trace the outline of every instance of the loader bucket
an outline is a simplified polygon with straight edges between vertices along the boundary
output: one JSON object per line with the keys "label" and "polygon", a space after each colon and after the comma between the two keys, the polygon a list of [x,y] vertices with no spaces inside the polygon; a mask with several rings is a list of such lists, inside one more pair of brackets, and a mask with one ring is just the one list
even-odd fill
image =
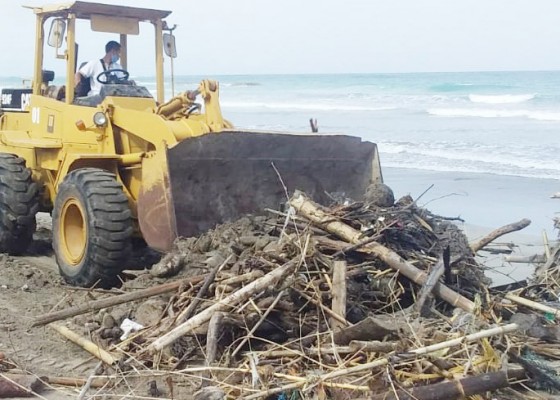
{"label": "loader bucket", "polygon": [[[176,236],[190,237],[206,231],[221,223],[234,220],[246,214],[262,213],[267,208],[282,209],[295,189],[301,190],[316,201],[323,204],[332,204],[332,196],[340,198],[362,199],[368,185],[374,182],[382,182],[376,145],[369,142],[362,142],[360,138],[340,135],[308,135],[229,131],[207,134],[199,137],[186,139],[166,151],[166,155],[144,161],[143,168],[152,168],[145,173],[151,176],[150,182],[143,181],[138,204],[140,226],[146,242],[152,247],[165,251],[171,248],[173,240]],[[159,185],[152,184],[159,179]]]}

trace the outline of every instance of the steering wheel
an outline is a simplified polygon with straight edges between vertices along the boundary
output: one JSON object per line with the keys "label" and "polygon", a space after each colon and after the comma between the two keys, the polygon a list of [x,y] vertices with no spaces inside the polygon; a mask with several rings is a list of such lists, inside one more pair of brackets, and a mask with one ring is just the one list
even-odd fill
{"label": "steering wheel", "polygon": [[102,84],[124,84],[128,82],[129,72],[123,69],[110,69],[112,70],[107,70],[100,73],[96,78],[97,81]]}

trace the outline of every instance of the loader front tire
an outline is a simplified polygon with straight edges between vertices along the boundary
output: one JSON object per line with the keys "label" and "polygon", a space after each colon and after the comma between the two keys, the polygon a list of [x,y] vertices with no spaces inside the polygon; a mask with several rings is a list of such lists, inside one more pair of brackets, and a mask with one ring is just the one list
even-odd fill
{"label": "loader front tire", "polygon": [[93,286],[107,288],[119,284],[118,275],[123,269],[131,251],[131,239],[133,231],[131,214],[127,199],[120,184],[112,173],[96,168],[84,168],[70,172],[60,185],[55,201],[53,213],[53,246],[60,272],[68,284],[85,287]]}
{"label": "loader front tire", "polygon": [[36,226],[35,216],[39,209],[38,196],[38,184],[33,182],[30,169],[26,168],[24,159],[12,154],[0,153],[0,252],[15,255],[20,255],[25,251],[32,241]]}

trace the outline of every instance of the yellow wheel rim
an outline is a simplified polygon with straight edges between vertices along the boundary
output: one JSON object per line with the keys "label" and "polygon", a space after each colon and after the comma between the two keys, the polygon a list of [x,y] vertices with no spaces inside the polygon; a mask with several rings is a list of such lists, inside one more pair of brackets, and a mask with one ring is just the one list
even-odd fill
{"label": "yellow wheel rim", "polygon": [[61,212],[60,229],[59,235],[61,240],[63,253],[68,263],[74,266],[78,265],[82,260],[85,253],[87,241],[87,230],[85,217],[85,213],[80,202],[72,197],[65,202]]}

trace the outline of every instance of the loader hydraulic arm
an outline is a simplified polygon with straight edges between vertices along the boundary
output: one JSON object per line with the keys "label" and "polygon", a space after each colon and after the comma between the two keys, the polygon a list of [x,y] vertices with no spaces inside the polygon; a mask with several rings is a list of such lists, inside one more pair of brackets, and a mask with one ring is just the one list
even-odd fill
{"label": "loader hydraulic arm", "polygon": [[[203,119],[211,132],[219,132],[227,128],[232,128],[231,124],[223,118],[219,101],[219,86],[218,82],[211,80],[203,80],[199,85],[198,89],[191,91],[187,91],[176,96],[167,102],[159,106],[156,112],[169,120],[175,120],[184,118],[188,118],[192,115],[203,115]],[[204,101],[204,114],[200,114],[202,106],[196,102],[196,98],[200,95]]]}

